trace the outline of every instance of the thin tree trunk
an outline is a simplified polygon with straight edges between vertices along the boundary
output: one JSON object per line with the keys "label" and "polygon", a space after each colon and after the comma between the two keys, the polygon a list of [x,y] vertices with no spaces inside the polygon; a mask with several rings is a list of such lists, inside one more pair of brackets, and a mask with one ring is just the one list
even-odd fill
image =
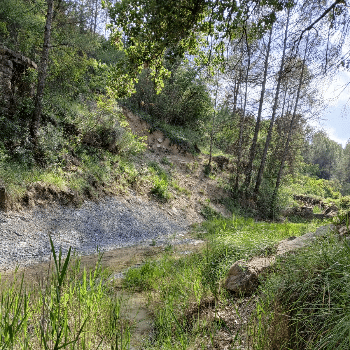
{"label": "thin tree trunk", "polygon": [[38,74],[38,78],[37,91],[35,101],[35,107],[30,127],[30,132],[33,144],[37,150],[38,135],[38,131],[40,126],[40,122],[42,109],[42,101],[43,97],[48,65],[49,53],[51,33],[52,20],[53,16],[53,6],[54,0],[47,0],[47,11],[45,28],[44,35],[44,40],[41,58],[39,68]]}
{"label": "thin tree trunk", "polygon": [[238,145],[237,162],[237,166],[235,184],[234,188],[235,192],[237,192],[239,184],[240,172],[241,160],[242,156],[242,152],[243,134],[245,121],[246,107],[247,102],[248,82],[250,66],[250,48],[248,43],[248,39],[246,30],[245,29],[246,39],[246,43],[248,55],[248,60],[246,73],[245,84],[245,89],[244,102],[242,110],[242,114],[240,120],[240,124],[239,141]]}
{"label": "thin tree trunk", "polygon": [[297,108],[299,100],[304,73],[306,58],[307,51],[308,47],[309,35],[307,37],[304,55],[302,66],[297,93],[294,109],[290,124],[287,138],[279,170],[278,174],[274,191],[272,197],[272,207],[274,207],[278,191],[281,181],[283,173],[284,165],[289,148],[289,146],[291,138],[293,131],[293,127],[297,114]]}
{"label": "thin tree trunk", "polygon": [[97,25],[98,9],[98,1],[100,0],[95,0],[95,6],[94,21],[93,33],[96,34]]}
{"label": "thin tree trunk", "polygon": [[[288,80],[287,78],[285,93],[284,92],[283,106],[282,104],[281,118],[283,118],[284,114],[285,105],[286,99],[288,88]],[[289,107],[288,105],[287,110],[288,112]]]}
{"label": "thin tree trunk", "polygon": [[264,73],[261,93],[257,118],[255,126],[254,134],[250,150],[249,157],[249,161],[246,170],[246,176],[244,184],[244,187],[247,191],[250,185],[253,162],[255,157],[258,134],[259,133],[261,120],[263,103],[265,94],[268,69],[268,65],[270,50],[273,28],[271,28],[269,38],[267,49],[265,62],[264,67]]}
{"label": "thin tree trunk", "polygon": [[290,9],[288,9],[287,19],[285,33],[284,43],[282,56],[280,69],[279,71],[277,84],[274,103],[268,133],[266,138],[265,145],[258,173],[255,187],[254,191],[254,195],[256,196],[258,195],[261,183],[267,157],[267,153],[270,145],[274,123],[278,105],[278,100],[283,71],[284,65],[286,48],[287,44],[288,30],[290,14]]}
{"label": "thin tree trunk", "polygon": [[214,111],[212,119],[212,126],[210,140],[210,148],[209,161],[208,165],[209,169],[211,169],[212,155],[213,142],[215,125],[216,110],[217,102],[218,84],[218,80],[217,78],[217,83],[215,95]]}
{"label": "thin tree trunk", "polygon": [[237,77],[235,80],[234,89],[234,93],[233,106],[233,110],[234,114],[236,112],[237,104],[237,92],[236,94],[237,88]]}
{"label": "thin tree trunk", "polygon": [[234,91],[234,105],[233,110],[235,114],[237,110],[238,97],[240,88],[240,83],[241,75],[240,72],[238,78],[236,78],[235,86]]}

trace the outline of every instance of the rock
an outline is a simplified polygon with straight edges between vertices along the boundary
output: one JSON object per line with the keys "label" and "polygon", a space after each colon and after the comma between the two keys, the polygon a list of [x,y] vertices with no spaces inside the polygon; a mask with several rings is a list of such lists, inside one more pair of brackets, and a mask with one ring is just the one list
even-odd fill
{"label": "rock", "polygon": [[309,217],[313,217],[313,207],[308,206],[304,206],[300,208],[301,212],[301,216],[306,217],[306,218]]}
{"label": "rock", "polygon": [[324,214],[320,213],[315,213],[314,216],[315,219],[318,219],[323,220],[326,216]]}
{"label": "rock", "polygon": [[280,241],[277,248],[277,256],[285,254],[291,251],[295,251],[296,250],[304,247],[311,243],[314,238],[318,237],[323,236],[327,234],[334,229],[334,225],[328,225],[320,227],[314,233],[312,232],[303,235],[292,240],[288,239]]}
{"label": "rock", "polygon": [[0,189],[0,210],[5,210],[7,209],[8,201],[8,196],[6,190],[7,189],[3,186],[1,186]]}
{"label": "rock", "polygon": [[325,205],[322,200],[310,196],[302,195],[294,195],[293,197],[294,199],[303,203],[307,205],[317,206],[315,205],[317,205],[324,209]]}
{"label": "rock", "polygon": [[160,144],[161,142],[162,144],[163,140],[162,138],[158,138],[157,140]]}
{"label": "rock", "polygon": [[[324,214],[329,215],[335,216],[336,215],[339,210],[337,206],[333,204],[332,205],[326,208],[324,212]],[[334,214],[335,212],[335,215]]]}
{"label": "rock", "polygon": [[230,291],[238,293],[248,294],[254,292],[258,284],[258,276],[275,262],[275,257],[270,258],[254,258],[250,261],[248,263],[243,260],[239,260],[232,265],[228,273],[225,283],[225,288]]}
{"label": "rock", "polygon": [[[258,284],[258,278],[262,272],[275,263],[276,257],[272,256],[273,257],[259,258],[254,258],[248,262],[241,260],[234,263],[231,267],[229,271],[224,285],[227,290],[238,293],[249,294],[253,293],[255,291]],[[277,257],[304,247],[311,243],[316,237],[324,236],[334,229],[334,225],[328,225],[318,228],[315,232],[311,232],[299,237],[293,237],[280,241],[277,248]]]}
{"label": "rock", "polygon": [[343,226],[339,228],[338,231],[340,235],[346,235],[349,231],[347,227],[345,226]]}

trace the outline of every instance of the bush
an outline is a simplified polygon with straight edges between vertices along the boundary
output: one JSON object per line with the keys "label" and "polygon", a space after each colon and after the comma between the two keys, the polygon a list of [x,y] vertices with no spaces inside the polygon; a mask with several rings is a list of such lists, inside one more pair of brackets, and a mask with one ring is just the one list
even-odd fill
{"label": "bush", "polygon": [[160,94],[157,95],[150,77],[148,71],[144,70],[140,76],[138,84],[136,86],[136,93],[128,100],[137,108],[146,112],[156,119],[178,126],[195,128],[197,131],[210,118],[211,104],[210,96],[205,83],[198,75],[197,70],[189,65],[183,64],[172,66],[172,76],[165,81],[165,85]]}
{"label": "bush", "polygon": [[171,197],[171,195],[168,190],[169,182],[168,176],[165,172],[159,165],[158,163],[154,162],[150,162],[149,164],[149,168],[151,172],[152,176],[153,188],[152,186],[151,193],[153,194],[161,200],[168,201]]}

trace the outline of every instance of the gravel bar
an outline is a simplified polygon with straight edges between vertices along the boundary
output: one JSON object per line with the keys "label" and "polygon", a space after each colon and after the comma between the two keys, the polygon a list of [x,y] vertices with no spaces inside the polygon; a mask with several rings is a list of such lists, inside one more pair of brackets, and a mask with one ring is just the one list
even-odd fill
{"label": "gravel bar", "polygon": [[16,266],[23,266],[48,260],[51,253],[49,235],[51,235],[56,250],[62,248],[63,254],[67,253],[70,246],[79,255],[93,254],[99,251],[106,251],[122,247],[151,244],[162,245],[171,237],[180,237],[188,231],[189,224],[183,215],[175,210],[169,213],[160,209],[156,202],[145,202],[135,195],[127,198],[108,197],[98,203],[86,201],[80,208],[75,208],[53,205],[47,208],[37,207],[33,209],[19,212],[0,212],[0,235],[1,239],[0,252],[0,270],[12,269]]}

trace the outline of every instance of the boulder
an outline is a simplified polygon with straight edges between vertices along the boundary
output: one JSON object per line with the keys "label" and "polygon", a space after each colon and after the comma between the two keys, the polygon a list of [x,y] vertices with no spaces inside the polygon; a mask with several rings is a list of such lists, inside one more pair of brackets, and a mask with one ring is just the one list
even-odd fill
{"label": "boulder", "polygon": [[247,294],[254,292],[258,284],[258,276],[265,270],[275,262],[275,257],[271,257],[267,258],[254,258],[248,262],[243,261],[245,260],[240,260],[234,263],[231,267],[228,273],[225,283],[225,288],[230,291],[238,293]]}
{"label": "boulder", "polygon": [[280,241],[277,248],[277,256],[279,255],[283,255],[287,253],[304,247],[311,243],[316,238],[322,236],[324,236],[330,232],[335,229],[334,225],[328,225],[320,227],[314,232],[310,232],[303,235],[299,237],[292,237],[285,240]]}

